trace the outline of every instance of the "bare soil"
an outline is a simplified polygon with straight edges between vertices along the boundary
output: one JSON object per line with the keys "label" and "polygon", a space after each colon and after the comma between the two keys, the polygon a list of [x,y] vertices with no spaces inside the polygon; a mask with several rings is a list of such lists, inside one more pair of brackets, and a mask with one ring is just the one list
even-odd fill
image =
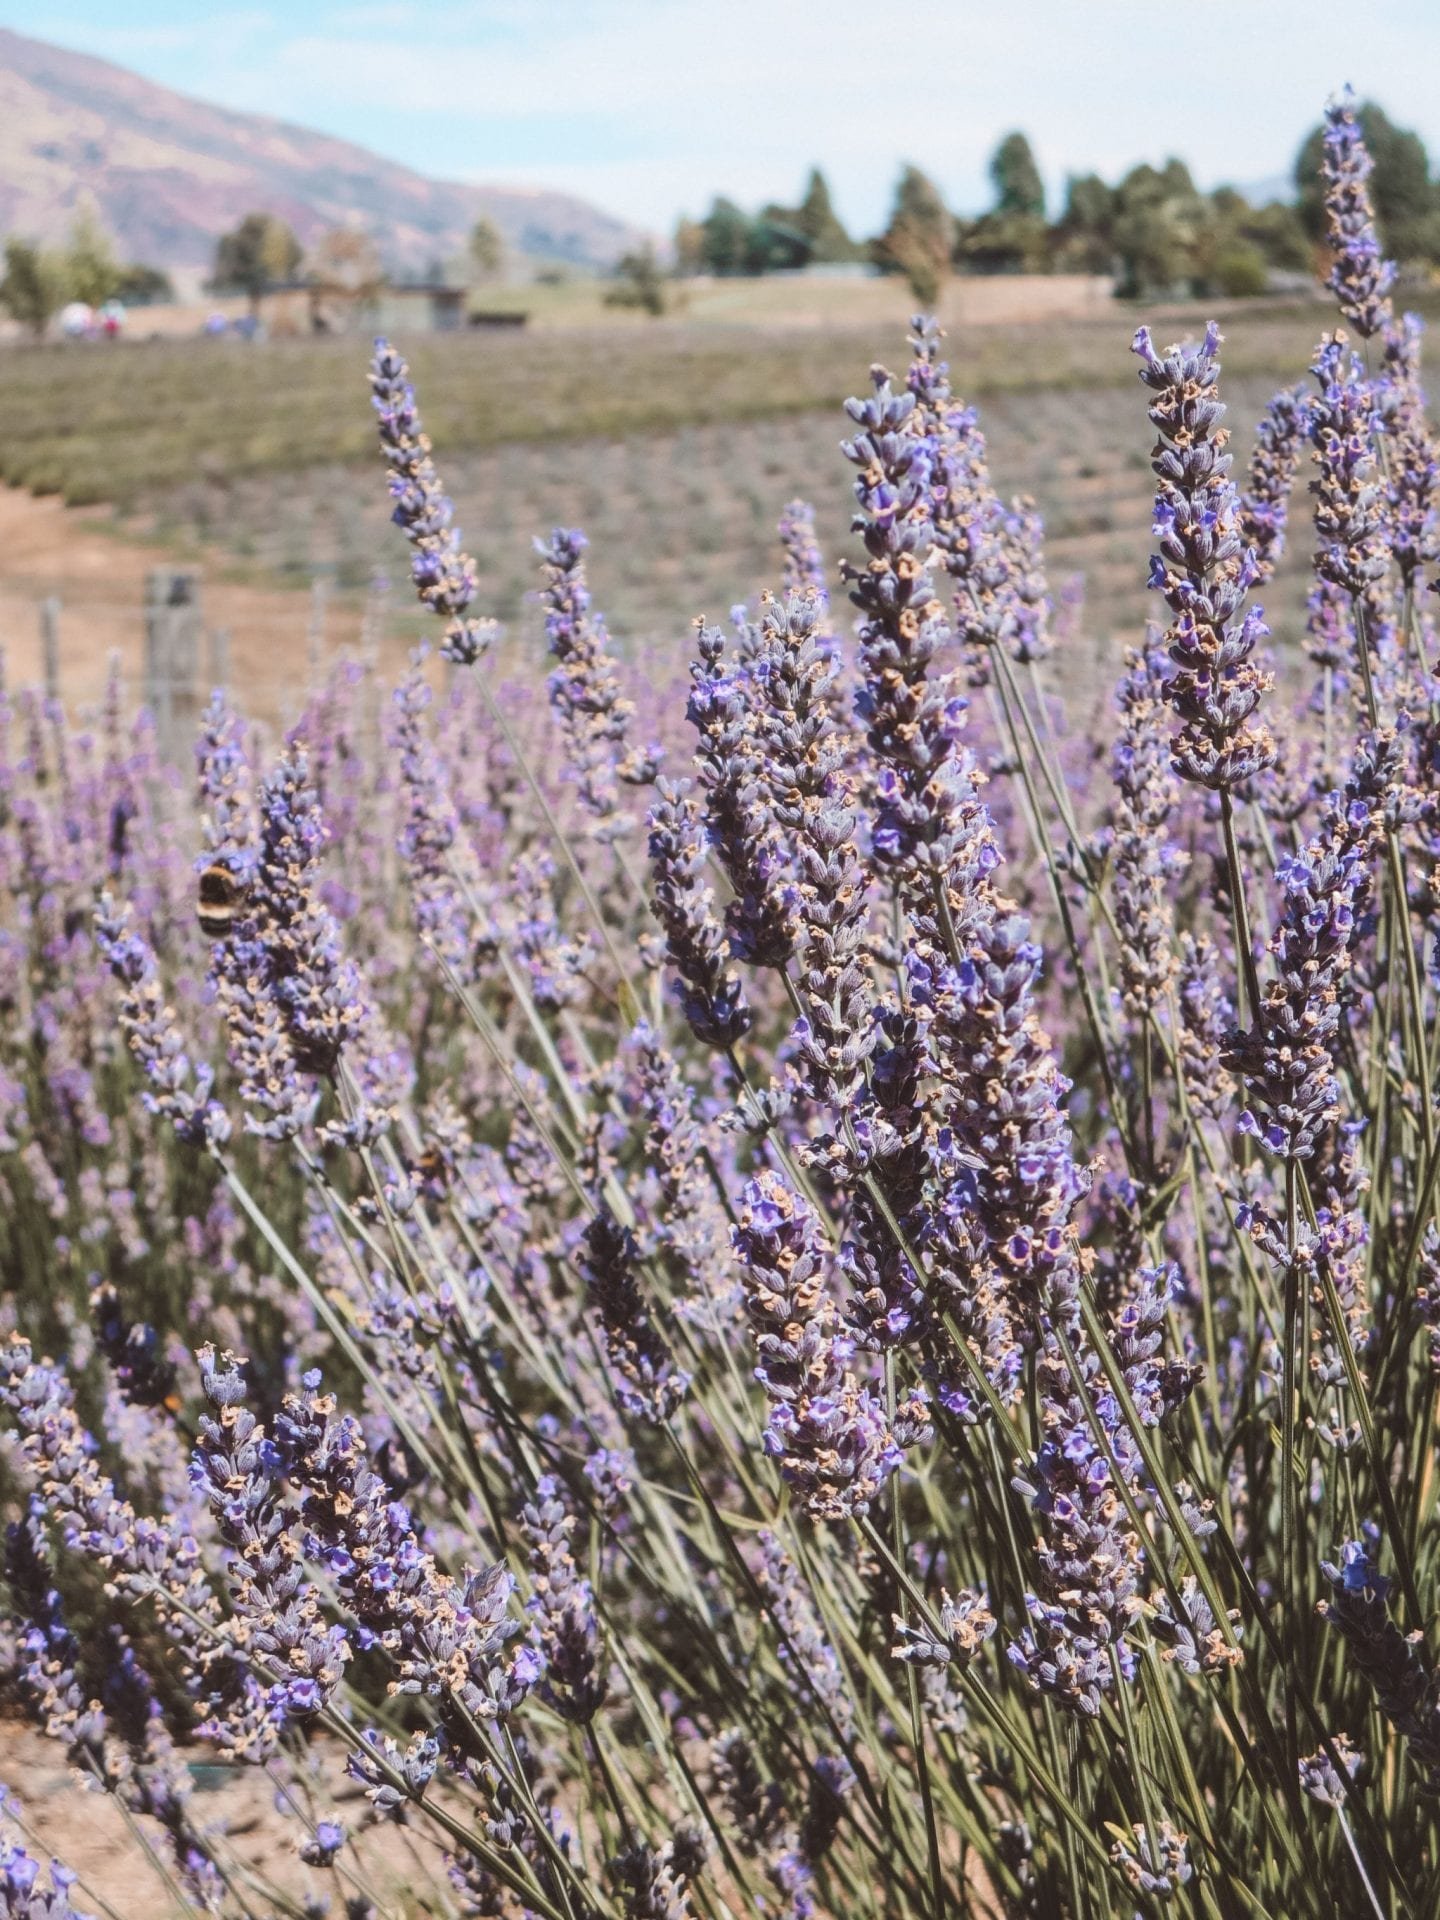
{"label": "bare soil", "polygon": [[[21,489],[0,486],[0,642],[11,688],[44,683],[39,606],[50,595],[60,599],[60,689],[68,704],[81,709],[101,697],[111,654],[118,653],[132,700],[140,696],[144,649],[144,598],[147,573],[155,567],[189,563],[183,555],[158,543],[118,536],[108,530],[109,508],[68,508],[55,496],[36,497]],[[228,681],[247,712],[280,721],[299,707],[311,672],[310,601],[304,592],[221,579],[213,561],[201,567],[203,616],[207,631],[228,634]],[[324,657],[359,645],[363,613],[357,599],[333,599],[327,608],[320,653]],[[386,668],[403,661],[404,637],[395,634],[382,643]],[[212,660],[201,659],[201,681],[212,678]]]}

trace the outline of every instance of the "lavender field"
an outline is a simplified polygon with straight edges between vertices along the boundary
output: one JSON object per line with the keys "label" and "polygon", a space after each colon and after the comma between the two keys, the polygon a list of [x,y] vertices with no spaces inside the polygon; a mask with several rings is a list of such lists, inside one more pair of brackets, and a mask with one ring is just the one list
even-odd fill
{"label": "lavender field", "polygon": [[[11,686],[0,701],[1,1686],[112,1824],[104,1856],[59,1860],[62,1828],[0,1754],[0,1915],[696,1920],[1440,1917],[1440,1639],[1437,1634],[1440,1173],[1434,1028],[1440,973],[1440,714],[1435,453],[1417,323],[1392,299],[1358,126],[1343,100],[1328,111],[1324,161],[1334,312],[1273,376],[1239,316],[1134,338],[1127,376],[972,398],[924,317],[832,414],[658,423],[648,442],[559,433],[550,447],[448,446],[416,368],[382,341],[369,368],[370,497],[347,458],[368,397],[358,372],[328,469],[173,484],[142,504],[270,567],[406,574],[434,648],[387,685],[359,661],[335,664],[283,735],[217,692],[186,765],[168,765],[118,677],[92,714]],[[546,523],[579,489],[588,529]]]}

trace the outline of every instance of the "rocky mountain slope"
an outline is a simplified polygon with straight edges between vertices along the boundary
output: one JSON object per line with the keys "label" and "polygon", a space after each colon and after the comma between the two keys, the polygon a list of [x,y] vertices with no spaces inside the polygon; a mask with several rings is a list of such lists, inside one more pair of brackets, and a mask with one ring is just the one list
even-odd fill
{"label": "rocky mountain slope", "polygon": [[171,269],[209,264],[216,237],[253,209],[266,209],[289,221],[304,243],[335,224],[358,223],[371,232],[392,267],[416,269],[459,248],[478,215],[489,215],[513,249],[532,257],[587,266],[606,266],[637,239],[631,228],[583,200],[560,192],[436,181],[344,141],[259,115],[231,111],[188,98],[108,62],[0,29],[0,235],[15,233],[51,241],[61,238],[82,195],[91,195],[124,257]]}

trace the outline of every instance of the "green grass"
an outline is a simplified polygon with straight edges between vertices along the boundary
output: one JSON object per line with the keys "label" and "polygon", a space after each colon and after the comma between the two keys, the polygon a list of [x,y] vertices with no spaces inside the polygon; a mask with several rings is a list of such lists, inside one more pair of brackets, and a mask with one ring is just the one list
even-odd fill
{"label": "green grass", "polygon": [[[0,479],[79,503],[109,501],[125,506],[195,476],[217,480],[365,457],[375,442],[357,393],[363,390],[368,342],[353,338],[273,342],[260,346],[202,340],[160,341],[106,349],[60,346],[9,350],[0,361]],[[872,359],[903,365],[906,346],[896,326],[718,328],[679,320],[537,331],[518,335],[418,336],[405,342],[428,426],[441,456],[515,442],[613,438],[834,407],[861,386]],[[1134,377],[1127,343],[1138,314],[1119,307],[1105,320],[973,330],[951,342],[956,389],[968,394],[1128,384]],[[1226,376],[1274,371],[1289,377],[1306,365],[1327,316],[1318,303],[1283,307],[1235,307],[1226,314]],[[1161,332],[1195,330],[1203,315],[1157,320]]]}

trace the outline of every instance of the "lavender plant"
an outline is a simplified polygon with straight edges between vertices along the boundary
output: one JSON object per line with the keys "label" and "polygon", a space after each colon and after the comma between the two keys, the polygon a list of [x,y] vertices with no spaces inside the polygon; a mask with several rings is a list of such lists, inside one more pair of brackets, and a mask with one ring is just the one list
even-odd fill
{"label": "lavender plant", "polygon": [[[535,1916],[1158,1916],[1322,1920],[1440,1914],[1439,1130],[1436,1125],[1440,692],[1431,676],[1435,468],[1416,326],[1394,314],[1353,114],[1331,109],[1325,163],[1336,296],[1364,351],[1332,333],[1265,420],[1244,490],[1230,466],[1218,330],[1161,350],[1142,328],[1133,428],[1156,473],[1149,579],[1164,619],[1115,652],[1113,726],[1086,791],[1065,758],[1039,519],[995,490],[978,414],[953,392],[934,323],[847,408],[857,552],[832,573],[803,501],[784,506],[775,592],[719,630],[697,607],[688,676],[613,639],[590,604],[580,532],[560,530],[540,550],[549,698],[537,702],[486,620],[402,360],[382,341],[370,374],[391,497],[450,675],[418,655],[381,724],[374,689],[341,668],[281,742],[260,740],[218,698],[202,721],[193,796],[159,768],[147,719],[74,729],[26,695],[0,704],[0,1237],[5,1252],[0,1673],[5,1702],[121,1810],[153,1913]],[[186,1759],[260,1768],[294,1828],[288,1870],[271,1874],[196,1811]],[[19,1805],[0,1807],[0,1908],[21,1915],[102,1912],[116,1890],[42,1867]],[[1270,636],[1257,595],[1300,534],[1302,469],[1315,521],[1309,629]]]}

